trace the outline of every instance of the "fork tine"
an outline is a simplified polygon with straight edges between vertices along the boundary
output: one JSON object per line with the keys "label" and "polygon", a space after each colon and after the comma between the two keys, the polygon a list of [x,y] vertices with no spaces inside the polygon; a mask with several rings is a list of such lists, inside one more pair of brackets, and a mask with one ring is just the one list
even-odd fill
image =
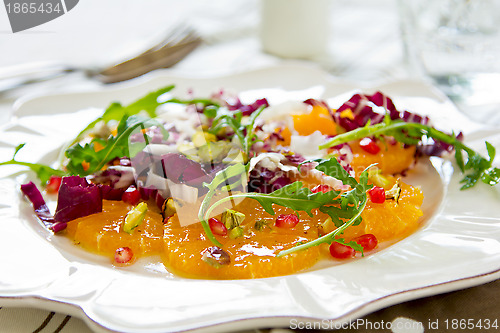
{"label": "fork tine", "polygon": [[168,42],[157,49],[153,48],[147,52],[111,67],[103,70],[96,74],[96,78],[105,83],[112,83],[127,80],[144,74],[156,69],[163,68],[167,68],[172,66],[181,60],[201,44],[202,39],[194,33],[194,29],[189,34],[182,39],[176,42]]}
{"label": "fork tine", "polygon": [[160,41],[152,47],[144,52],[140,54],[140,56],[144,55],[148,53],[155,52],[165,47],[186,42],[193,40],[200,38],[199,37],[193,28],[185,24],[180,24],[171,29],[167,35]]}

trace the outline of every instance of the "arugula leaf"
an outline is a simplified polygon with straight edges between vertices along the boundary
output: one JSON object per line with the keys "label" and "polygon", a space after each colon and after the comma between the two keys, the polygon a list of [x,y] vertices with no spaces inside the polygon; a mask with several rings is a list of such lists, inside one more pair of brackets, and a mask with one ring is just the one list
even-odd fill
{"label": "arugula leaf", "polygon": [[245,134],[243,132],[243,127],[241,123],[242,115],[241,111],[235,111],[232,115],[223,113],[217,115],[213,120],[211,128],[210,127],[209,132],[215,135],[225,128],[230,128],[234,133],[237,137],[240,142],[242,149],[243,147],[244,138]]}
{"label": "arugula leaf", "polygon": [[350,247],[356,251],[361,252],[362,256],[364,256],[364,249],[361,245],[356,242],[352,240],[350,242],[346,243],[344,238],[336,238],[338,239],[334,239],[333,241]]}
{"label": "arugula leaf", "polygon": [[25,145],[25,143],[22,143],[15,148],[15,151],[11,160],[0,163],[0,166],[5,165],[18,165],[27,167],[37,174],[37,176],[40,180],[42,184],[47,183],[51,176],[63,176],[67,174],[64,171],[52,168],[46,165],[41,164],[18,161],[15,159],[17,154]]}
{"label": "arugula leaf", "polygon": [[156,117],[156,110],[158,106],[169,101],[158,101],[159,97],[175,88],[175,85],[170,85],[150,93],[127,106],[124,106],[117,102],[111,103],[104,112],[103,115],[93,121],[84,128],[76,137],[70,145],[71,146],[78,142],[85,133],[101,121],[108,122],[112,120],[120,121],[125,116],[130,116],[135,115],[142,111],[144,111],[152,118]]}
{"label": "arugula leaf", "polygon": [[217,240],[209,227],[208,220],[210,213],[213,209],[209,209],[210,203],[217,190],[222,187],[231,188],[233,184],[229,184],[229,180],[239,176],[240,180],[236,182],[243,184],[246,182],[246,165],[238,163],[228,167],[225,169],[217,172],[211,183],[204,183],[203,185],[209,189],[202,202],[198,213],[198,217],[206,234],[208,239],[218,246],[222,246]]}
{"label": "arugula leaf", "polygon": [[214,118],[209,132],[216,135],[222,128],[230,128],[237,137],[245,156],[249,156],[250,150],[253,144],[257,141],[257,137],[255,133],[255,122],[258,117],[267,106],[262,106],[255,110],[247,120],[247,124],[243,123],[242,111],[238,110],[230,114],[224,113],[217,114]]}
{"label": "arugula leaf", "polygon": [[[238,198],[250,198],[258,201],[267,213],[275,215],[273,204],[293,209],[295,212],[304,211],[312,216],[312,209],[319,209],[332,217],[338,228],[331,233],[313,241],[301,244],[285,251],[280,252],[277,256],[282,256],[290,253],[326,242],[336,241],[335,236],[339,235],[349,226],[360,222],[361,213],[365,206],[367,201],[366,191],[373,186],[368,184],[368,168],[361,173],[359,182],[343,169],[339,162],[334,157],[327,160],[318,159],[316,168],[331,176],[335,176],[347,184],[351,185],[352,189],[341,194],[337,191],[320,192],[314,193],[304,186],[303,182],[297,181],[268,194],[262,193],[240,193],[223,198],[210,205],[212,197],[218,187],[232,177],[245,171],[245,165],[234,165],[218,173],[210,184],[205,184],[209,191],[202,204],[198,216],[209,239],[217,245],[221,246],[211,232],[207,221],[212,211],[218,206],[228,201]],[[346,223],[343,219],[348,220]]]}
{"label": "arugula leaf", "polygon": [[[360,181],[355,184],[351,190],[343,193],[340,197],[341,203],[339,208],[331,205],[320,207],[320,211],[328,214],[331,218],[337,228],[331,232],[323,236],[316,239],[279,252],[277,258],[297,251],[302,250],[325,243],[330,243],[336,241],[341,242],[336,237],[341,234],[350,226],[359,224],[361,221],[361,214],[365,207],[368,199],[366,192],[374,185],[368,185],[368,171],[371,166],[368,166],[360,175]],[[342,167],[334,157],[331,159],[319,163],[330,167],[325,169],[330,175],[342,173],[344,176],[349,173],[343,173],[338,169]],[[355,242],[351,242],[348,244],[342,243],[357,249]],[[353,178],[339,179],[351,182],[356,179]]]}
{"label": "arugula leaf", "polygon": [[[360,178],[359,182],[347,172],[337,160],[336,158],[331,158],[327,160],[321,159],[312,160],[312,161],[319,162],[316,168],[329,176],[342,180],[343,184],[351,186],[351,190],[342,194],[341,208],[345,209],[349,206],[357,206],[364,193],[372,187],[372,185],[368,185],[368,174],[364,172],[360,174]],[[371,168],[375,164],[371,164],[367,169]],[[309,162],[306,161],[300,164]]]}
{"label": "arugula leaf", "polygon": [[252,146],[257,140],[257,136],[255,133],[255,123],[258,117],[263,111],[266,107],[267,106],[262,106],[257,109],[257,110],[253,112],[249,118],[249,121],[245,128],[246,135],[243,144],[244,151],[248,157],[250,150]]}
{"label": "arugula leaf", "polygon": [[333,203],[340,192],[336,191],[329,191],[325,193],[321,192],[314,193],[309,189],[300,181],[296,181],[268,194],[256,193],[254,192],[245,194],[244,196],[258,201],[267,213],[275,216],[275,212],[272,206],[274,204],[293,209],[295,212],[302,211],[306,212],[310,216],[312,216],[312,210],[320,207],[324,205]]}
{"label": "arugula leaf", "polygon": [[[356,214],[358,208],[352,207],[342,208],[334,206],[323,206],[318,209],[323,213],[328,214],[331,218],[332,221],[337,228],[341,226],[354,215]],[[352,225],[359,225],[362,221],[361,217]]]}
{"label": "arugula leaf", "polygon": [[[359,182],[347,172],[337,160],[335,157],[327,160],[321,159],[307,160],[301,163],[301,165],[310,162],[318,162],[318,164],[315,168],[332,177],[342,180],[343,184],[351,186],[351,190],[344,192],[336,202],[340,203],[340,207],[332,206],[324,206],[320,207],[320,211],[329,215],[336,227],[339,227],[345,223],[345,219],[348,219],[356,213],[360,200],[363,200],[366,195],[366,191],[373,187],[373,185],[368,185],[368,173],[361,173]],[[360,217],[353,225],[358,225],[362,221]],[[370,165],[367,169],[371,168],[374,165]]]}
{"label": "arugula leaf", "polygon": [[[260,203],[266,212],[272,215],[276,215],[272,205],[274,204],[293,209],[295,212],[304,211],[312,217],[312,210],[334,202],[339,193],[335,191],[313,193],[308,188],[304,187],[302,182],[297,181],[268,194],[251,192],[231,195],[223,198],[214,203],[208,208],[210,198],[205,197],[199,212],[199,218],[209,239],[213,241],[214,237],[208,225],[207,221],[212,211],[218,206],[228,201],[232,201],[238,198],[248,198],[256,200]],[[210,189],[214,186],[206,184]],[[220,246],[217,241],[216,245]],[[231,175],[231,171],[227,174]]]}
{"label": "arugula leaf", "polygon": [[455,158],[459,168],[465,176],[460,182],[465,184],[460,188],[463,190],[473,187],[480,178],[484,183],[494,186],[500,182],[500,169],[492,166],[493,161],[495,154],[495,149],[488,141],[486,144],[488,155],[487,159],[463,143],[453,135],[449,135],[430,126],[418,123],[405,122],[400,120],[391,120],[388,116],[382,123],[371,125],[367,124],[366,126],[335,136],[329,141],[319,147],[319,149],[323,149],[335,146],[339,144],[355,140],[361,139],[368,136],[378,136],[383,135],[392,136],[398,141],[407,144],[416,145],[424,138],[431,138],[452,145],[455,150]]}
{"label": "arugula leaf", "polygon": [[130,156],[129,145],[129,138],[136,128],[141,127],[142,129],[154,125],[158,125],[162,130],[165,137],[168,137],[168,133],[164,130],[163,126],[152,119],[137,115],[132,116],[124,115],[120,121],[117,128],[117,134],[107,139],[96,138],[82,146],[81,144],[77,144],[67,149],[65,154],[68,159],[66,167],[69,172],[82,176],[89,175],[100,170],[110,161],[117,157]]}

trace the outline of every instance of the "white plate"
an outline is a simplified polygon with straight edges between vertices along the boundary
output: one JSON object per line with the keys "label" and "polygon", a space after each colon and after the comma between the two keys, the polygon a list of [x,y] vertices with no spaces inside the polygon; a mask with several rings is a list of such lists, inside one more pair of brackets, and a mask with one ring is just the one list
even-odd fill
{"label": "white plate", "polygon": [[[43,228],[33,215],[30,205],[20,196],[18,186],[25,178],[16,167],[1,167],[0,189],[2,200],[0,207],[0,303],[7,305],[27,305],[65,312],[82,317],[95,331],[146,332],[171,332],[193,330],[208,332],[218,332],[260,327],[286,327],[300,320],[332,328],[376,310],[399,302],[485,283],[500,277],[500,219],[497,212],[500,200],[499,186],[493,188],[480,184],[469,191],[459,191],[461,175],[454,171],[454,163],[436,158],[432,163],[423,163],[413,172],[410,181],[422,184],[425,195],[426,218],[423,227],[408,238],[365,258],[289,276],[254,280],[224,281],[182,279],[166,273],[162,267],[148,260],[127,269],[113,268],[107,259],[89,254],[72,245],[66,238],[54,236]],[[57,148],[97,115],[98,111],[89,107],[103,107],[113,100],[128,102],[147,92],[175,82],[177,94],[182,94],[191,88],[197,96],[206,96],[220,88],[240,93],[245,100],[267,97],[271,103],[289,99],[324,98],[336,106],[360,86],[335,81],[319,70],[306,67],[280,66],[218,78],[182,78],[162,74],[97,92],[44,96],[25,101],[19,105],[11,122],[5,126],[0,134],[0,160],[9,159],[14,147],[21,142],[28,142],[19,155],[19,160],[51,162],[57,155]],[[420,82],[405,81],[363,90],[369,92],[379,89],[392,97],[398,107],[431,115],[441,129],[463,130],[473,148],[484,151],[484,138],[500,148],[500,131],[472,123],[456,110],[451,103],[430,87]]]}

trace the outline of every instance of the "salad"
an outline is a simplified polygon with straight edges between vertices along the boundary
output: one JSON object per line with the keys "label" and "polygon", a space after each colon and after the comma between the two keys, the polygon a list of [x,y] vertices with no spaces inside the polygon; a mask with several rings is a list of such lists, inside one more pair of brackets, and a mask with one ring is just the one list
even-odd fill
{"label": "salad", "polygon": [[64,150],[64,155],[55,167],[16,160],[16,154],[24,145],[18,146],[12,159],[0,165],[15,164],[28,167],[36,173],[47,196],[57,196],[57,207],[54,213],[49,210],[42,193],[33,182],[22,185],[21,190],[32,203],[37,216],[46,227],[89,251],[110,257],[114,265],[131,265],[139,257],[159,255],[167,270],[184,277],[228,279],[257,278],[290,274],[311,268],[320,261],[339,261],[366,256],[377,249],[407,236],[420,227],[423,213],[421,207],[424,195],[419,187],[405,184],[405,175],[411,172],[418,160],[430,156],[454,155],[457,165],[464,175],[462,189],[467,189],[481,182],[494,186],[500,179],[499,169],[492,165],[495,154],[495,148],[486,141],[488,157],[482,156],[463,143],[461,133],[445,133],[433,127],[429,119],[407,111],[398,110],[390,98],[379,92],[372,95],[355,94],[335,111],[324,101],[313,99],[270,106],[265,97],[245,105],[237,97],[221,91],[207,98],[178,99],[173,93],[175,86],[168,86],[150,94],[129,105],[112,103],[99,118],[87,125]]}

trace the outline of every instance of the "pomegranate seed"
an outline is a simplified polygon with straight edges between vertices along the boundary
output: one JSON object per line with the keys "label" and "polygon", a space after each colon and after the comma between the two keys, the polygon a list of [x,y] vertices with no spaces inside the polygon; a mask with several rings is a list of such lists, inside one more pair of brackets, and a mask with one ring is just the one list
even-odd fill
{"label": "pomegranate seed", "polygon": [[377,246],[378,242],[378,241],[375,235],[371,234],[365,234],[360,236],[353,239],[358,244],[363,247],[364,251],[368,251],[372,250]]}
{"label": "pomegranate seed", "polygon": [[133,257],[133,253],[131,249],[128,247],[121,247],[117,249],[114,256],[114,261],[117,263],[122,264],[127,263],[131,261]]}
{"label": "pomegranate seed", "polygon": [[365,151],[370,154],[376,154],[380,151],[380,147],[378,145],[373,139],[366,137],[367,138],[363,138],[360,142],[360,147]]}
{"label": "pomegranate seed", "polygon": [[47,183],[46,188],[47,193],[52,194],[54,194],[58,192],[62,181],[62,177],[56,176],[51,176]]}
{"label": "pomegranate seed", "polygon": [[127,190],[123,193],[122,197],[122,201],[129,204],[134,205],[134,206],[138,204],[141,198],[141,194],[140,193],[135,186],[132,185],[127,188]]}
{"label": "pomegranate seed", "polygon": [[295,214],[282,214],[278,215],[275,221],[275,226],[282,228],[293,228],[298,224],[299,220],[298,216]]}
{"label": "pomegranate seed", "polygon": [[326,193],[332,190],[332,187],[328,186],[330,185],[323,184],[322,184],[315,186],[311,191],[311,192],[316,193],[321,192]]}
{"label": "pomegranate seed", "polygon": [[386,197],[384,188],[376,186],[375,186],[366,192],[368,193],[370,200],[374,203],[381,204],[385,202]]}
{"label": "pomegranate seed", "polygon": [[329,249],[331,256],[337,259],[346,259],[351,258],[355,256],[355,250],[352,248],[343,244],[334,241],[330,246]]}
{"label": "pomegranate seed", "polygon": [[228,231],[225,225],[220,221],[215,218],[210,218],[208,222],[211,230],[213,234],[220,235],[224,236],[227,235]]}

